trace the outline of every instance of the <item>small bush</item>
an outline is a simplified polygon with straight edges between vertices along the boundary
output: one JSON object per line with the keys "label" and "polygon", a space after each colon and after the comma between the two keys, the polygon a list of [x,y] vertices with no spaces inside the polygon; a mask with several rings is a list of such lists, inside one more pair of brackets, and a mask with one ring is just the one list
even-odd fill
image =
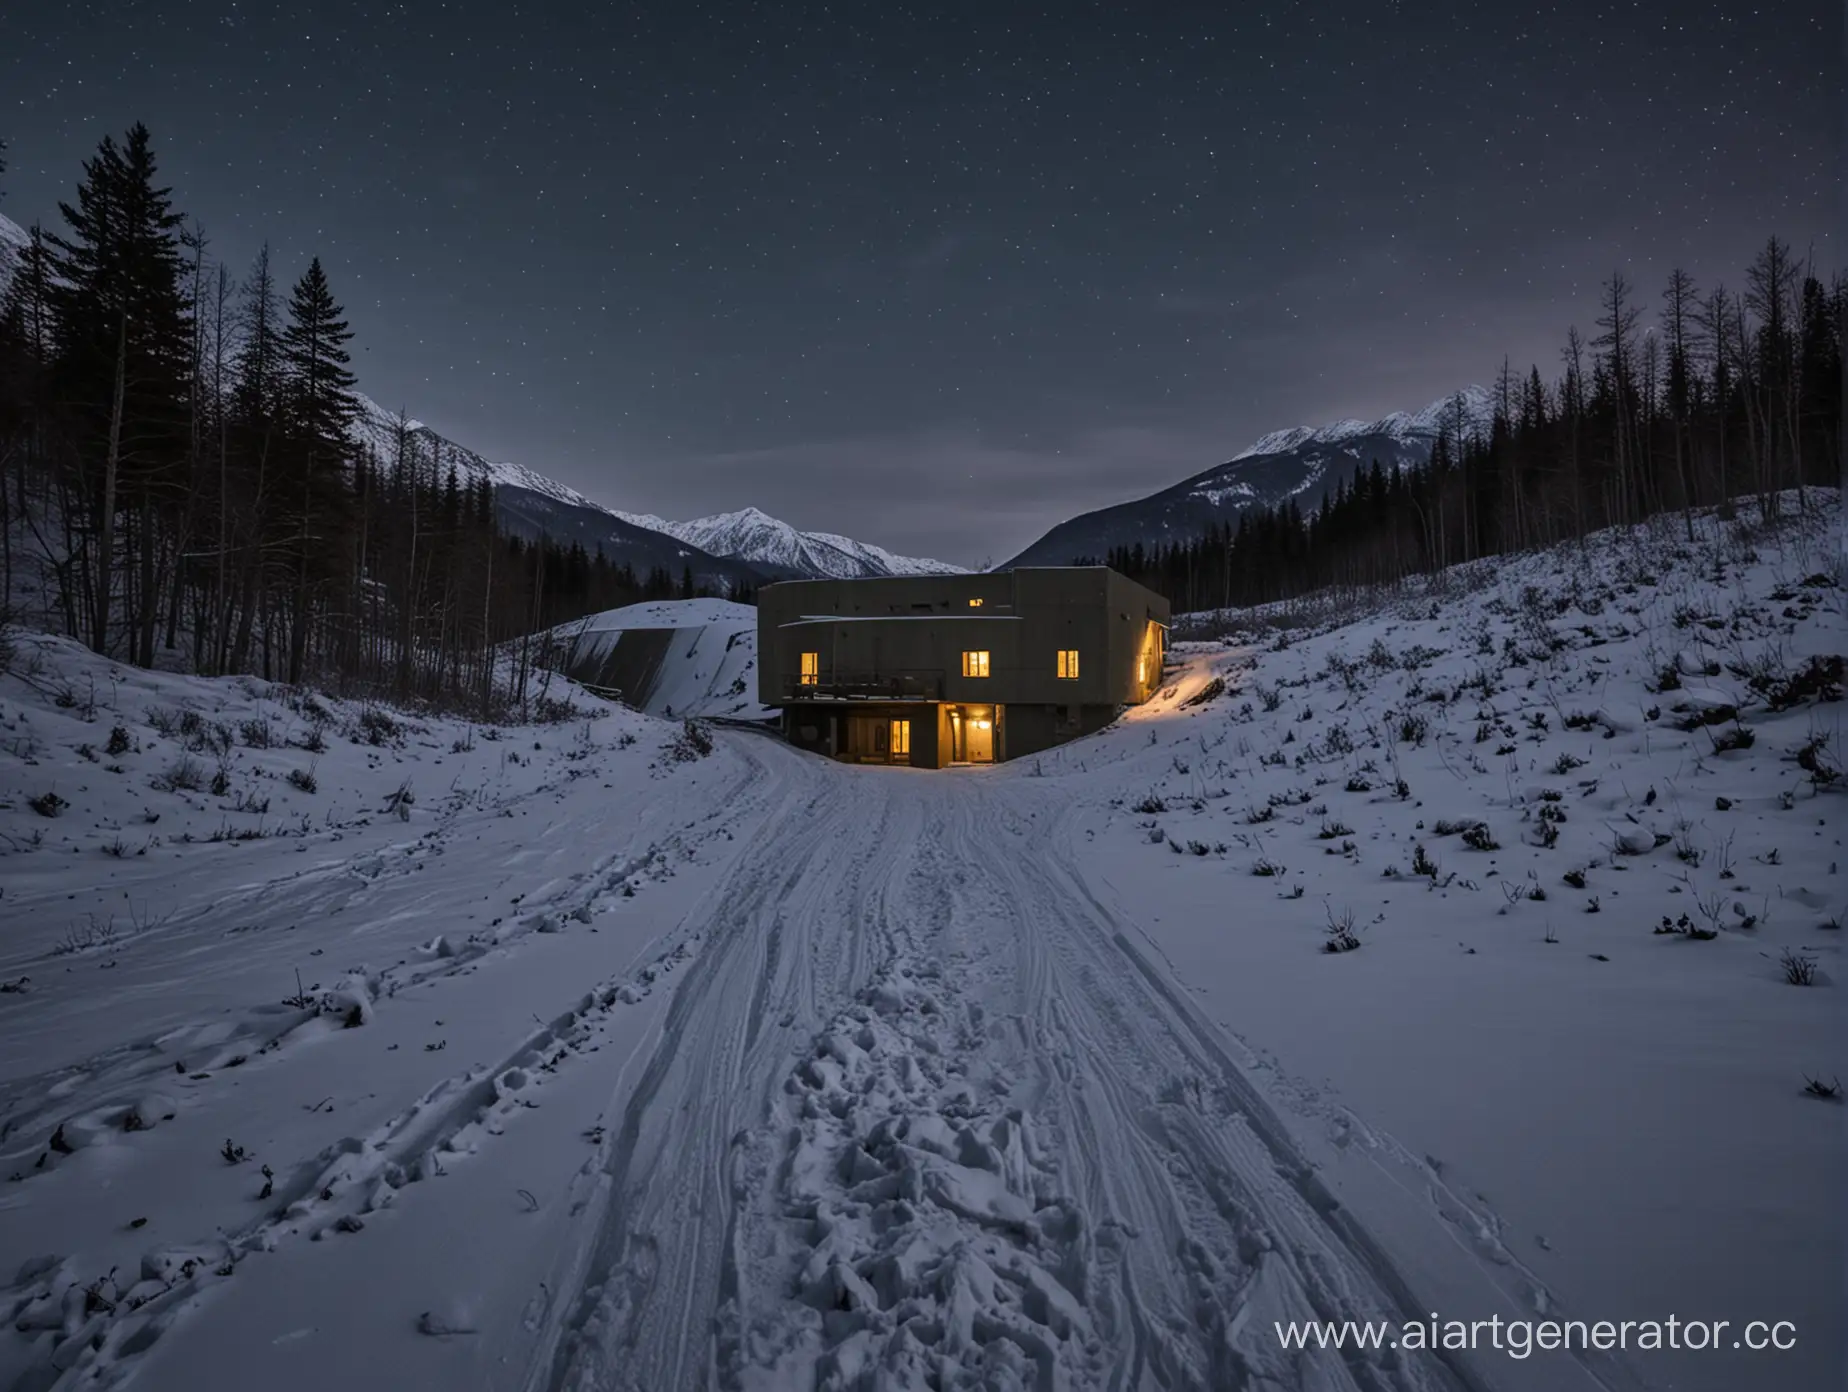
{"label": "small bush", "polygon": [[1223,678],[1216,676],[1211,679],[1197,692],[1181,703],[1185,707],[1193,707],[1211,703],[1226,692],[1226,684]]}
{"label": "small bush", "polygon": [[1817,963],[1815,959],[1786,949],[1781,956],[1780,965],[1786,983],[1799,986],[1810,986],[1816,984]]}
{"label": "small bush", "polygon": [[1574,869],[1565,873],[1562,877],[1565,883],[1569,886],[1576,889],[1584,889],[1587,883],[1586,872],[1582,869]]}
{"label": "small bush", "polygon": [[1280,877],[1286,873],[1286,867],[1262,856],[1253,866],[1251,872],[1255,877]]}
{"label": "small bush", "polygon": [[1261,808],[1257,807],[1248,808],[1244,819],[1247,824],[1256,825],[1270,822],[1274,819],[1275,811],[1273,806],[1268,805]]}
{"label": "small bush", "polygon": [[1465,845],[1479,851],[1494,851],[1500,849],[1500,843],[1495,840],[1485,824],[1478,823],[1464,830],[1462,840]]}
{"label": "small bush", "polygon": [[362,710],[358,718],[356,742],[363,742],[375,747],[394,742],[402,736],[402,726],[383,711],[371,706]]}
{"label": "small bush", "polygon": [[1714,753],[1718,754],[1735,750],[1750,749],[1755,743],[1755,734],[1749,729],[1741,724],[1735,724],[1732,729],[1711,737]]}
{"label": "small bush", "polygon": [[207,723],[201,719],[186,735],[185,748],[191,752],[212,753],[221,756],[229,752],[236,742],[236,733],[232,727],[222,722]]}
{"label": "small bush", "polygon": [[1694,732],[1704,727],[1720,725],[1730,721],[1738,721],[1739,712],[1736,706],[1729,704],[1721,704],[1688,713],[1675,723],[1677,729],[1687,732]]}
{"label": "small bush", "polygon": [[150,782],[157,790],[173,792],[200,790],[205,784],[205,776],[202,766],[189,755],[184,755],[172,763]]}
{"label": "small bush", "polygon": [[296,768],[290,771],[287,776],[288,783],[300,791],[311,795],[318,791],[318,780],[312,767],[307,769]]}
{"label": "small bush", "polygon": [[268,719],[254,718],[241,722],[238,728],[240,737],[245,746],[256,749],[270,749],[275,743],[274,729]]}
{"label": "small bush", "polygon": [[1330,954],[1347,952],[1358,949],[1362,944],[1357,931],[1352,910],[1345,910],[1338,916],[1329,908],[1327,914],[1326,939],[1323,945],[1323,951]]}
{"label": "small bush", "polygon": [[1441,867],[1428,853],[1421,843],[1415,843],[1411,870],[1414,875],[1424,876],[1435,880],[1441,872]]}
{"label": "small bush", "polygon": [[690,762],[711,755],[714,747],[711,735],[705,726],[694,720],[688,719],[683,722],[682,729],[669,748],[669,755],[676,762]]}
{"label": "small bush", "polygon": [[1751,684],[1766,700],[1772,711],[1783,711],[1809,700],[1833,703],[1841,698],[1844,675],[1844,657],[1838,654],[1826,656],[1812,656],[1801,671],[1780,681],[1773,679],[1753,679]]}
{"label": "small bush", "polygon": [[53,955],[71,955],[90,950],[109,946],[116,941],[118,934],[113,914],[105,919],[92,912],[84,922],[71,924],[63,938],[52,948]]}
{"label": "small bush", "polygon": [[132,740],[127,730],[122,725],[116,725],[112,729],[103,751],[110,757],[120,757],[132,748]]}
{"label": "small bush", "polygon": [[69,803],[54,792],[48,790],[46,793],[28,800],[28,806],[42,817],[57,818],[68,808]]}
{"label": "small bush", "polygon": [[1335,840],[1353,835],[1353,829],[1337,819],[1323,822],[1317,834],[1318,839],[1325,840]]}
{"label": "small bush", "polygon": [[1551,771],[1558,776],[1564,776],[1569,774],[1574,770],[1584,765],[1586,761],[1568,753],[1562,752],[1551,767]]}
{"label": "small bush", "polygon": [[1168,809],[1165,801],[1155,794],[1151,793],[1142,800],[1133,806],[1131,810],[1139,814],[1150,815],[1165,813]]}
{"label": "small bush", "polygon": [[1830,785],[1840,779],[1841,771],[1828,756],[1830,737],[1827,733],[1821,733],[1811,738],[1797,753],[1795,760],[1799,768],[1809,774],[1812,784],[1818,787]]}

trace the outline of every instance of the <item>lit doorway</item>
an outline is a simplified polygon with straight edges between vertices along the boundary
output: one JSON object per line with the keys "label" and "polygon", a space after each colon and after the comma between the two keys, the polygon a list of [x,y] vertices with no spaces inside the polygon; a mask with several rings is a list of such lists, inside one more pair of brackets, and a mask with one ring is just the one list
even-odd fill
{"label": "lit doorway", "polygon": [[973,763],[990,763],[994,761],[994,740],[995,708],[990,706],[953,706],[950,710],[952,745],[952,762]]}

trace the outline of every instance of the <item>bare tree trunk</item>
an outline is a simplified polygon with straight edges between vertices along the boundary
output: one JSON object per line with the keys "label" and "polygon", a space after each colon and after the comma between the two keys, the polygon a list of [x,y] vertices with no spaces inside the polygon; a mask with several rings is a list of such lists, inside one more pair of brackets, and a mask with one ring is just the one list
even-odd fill
{"label": "bare tree trunk", "polygon": [[110,600],[113,578],[116,498],[126,381],[126,315],[119,320],[117,359],[108,445],[105,464],[99,532],[91,647],[98,654],[107,654]]}

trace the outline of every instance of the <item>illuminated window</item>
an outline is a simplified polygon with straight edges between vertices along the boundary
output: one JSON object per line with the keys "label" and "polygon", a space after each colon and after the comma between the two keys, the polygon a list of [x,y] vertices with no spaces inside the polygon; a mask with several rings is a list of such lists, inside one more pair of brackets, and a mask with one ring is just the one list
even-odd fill
{"label": "illuminated window", "polygon": [[979,651],[963,651],[962,656],[962,673],[963,677],[986,678],[990,676],[990,653],[986,650]]}
{"label": "illuminated window", "polygon": [[968,606],[972,608],[979,608],[983,606],[985,600],[979,598],[972,598],[968,600]]}
{"label": "illuminated window", "polygon": [[803,652],[801,658],[800,685],[817,685],[819,681],[819,652]]}
{"label": "illuminated window", "polygon": [[908,757],[910,753],[910,744],[911,722],[907,719],[895,719],[890,722],[889,754],[894,757]]}
{"label": "illuminated window", "polygon": [[1057,674],[1059,679],[1076,680],[1079,675],[1079,655],[1077,650],[1060,650],[1057,655]]}
{"label": "illuminated window", "polygon": [[1139,657],[1137,667],[1137,680],[1138,684],[1147,684],[1147,661],[1146,657]]}

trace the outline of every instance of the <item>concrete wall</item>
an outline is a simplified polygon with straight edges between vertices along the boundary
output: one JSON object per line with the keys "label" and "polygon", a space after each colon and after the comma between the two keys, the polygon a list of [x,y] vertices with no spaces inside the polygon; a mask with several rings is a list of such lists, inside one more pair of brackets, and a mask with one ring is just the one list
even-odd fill
{"label": "concrete wall", "polygon": [[1013,759],[1032,755],[1104,728],[1115,718],[1118,708],[1114,705],[1095,705],[1074,707],[1015,704],[1006,707],[1006,758]]}

